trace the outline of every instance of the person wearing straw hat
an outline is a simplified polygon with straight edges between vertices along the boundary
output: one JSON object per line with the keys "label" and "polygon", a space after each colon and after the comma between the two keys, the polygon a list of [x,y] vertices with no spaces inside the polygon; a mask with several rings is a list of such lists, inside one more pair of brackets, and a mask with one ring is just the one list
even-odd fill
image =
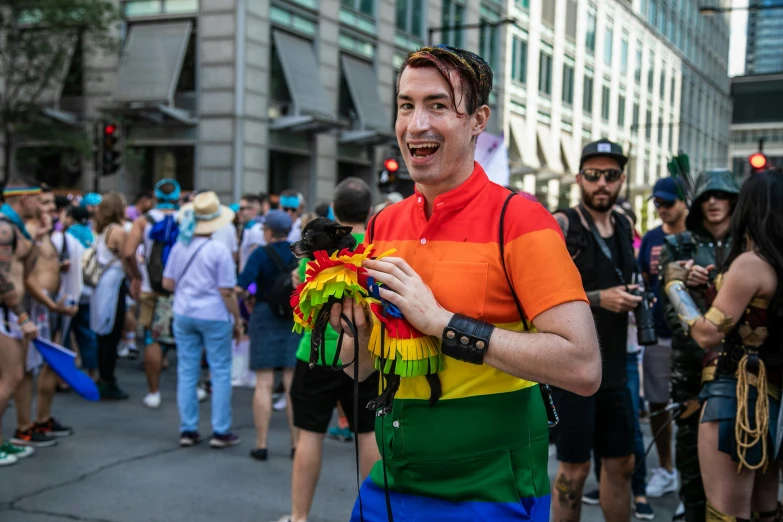
{"label": "person wearing straw hat", "polygon": [[239,443],[239,438],[230,431],[232,419],[231,402],[232,389],[231,385],[232,337],[238,339],[241,333],[239,311],[235,293],[236,279],[236,268],[231,252],[222,242],[211,239],[212,234],[234,220],[234,212],[222,205],[214,191],[197,194],[194,201],[181,207],[179,218],[179,234],[176,245],[172,248],[163,273],[163,287],[174,294],[173,310],[174,318],[173,330],[178,350],[178,372],[177,399],[180,418],[180,446],[191,446],[199,442],[199,405],[197,395],[202,348],[206,349],[207,359],[210,367],[212,384],[212,435],[209,445],[214,448],[225,448]]}

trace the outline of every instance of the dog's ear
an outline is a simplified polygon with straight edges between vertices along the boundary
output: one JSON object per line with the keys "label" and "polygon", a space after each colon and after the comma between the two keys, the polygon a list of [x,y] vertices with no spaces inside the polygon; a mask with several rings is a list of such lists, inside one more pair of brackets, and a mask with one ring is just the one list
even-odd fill
{"label": "dog's ear", "polygon": [[336,223],[332,223],[334,224],[330,224],[330,228],[334,231],[337,237],[343,237],[348,235],[352,232],[352,227],[340,225]]}

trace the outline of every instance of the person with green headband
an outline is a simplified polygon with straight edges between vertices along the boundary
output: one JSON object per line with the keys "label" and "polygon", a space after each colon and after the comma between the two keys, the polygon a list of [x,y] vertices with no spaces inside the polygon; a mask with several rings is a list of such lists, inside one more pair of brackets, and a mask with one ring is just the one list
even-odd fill
{"label": "person with green headband", "polygon": [[[151,234],[157,223],[171,223],[171,230],[167,237],[158,238],[164,246],[173,245],[176,240],[176,220],[181,194],[181,187],[175,179],[162,179],[155,186],[156,207],[135,220],[124,249],[123,255],[131,278],[130,295],[140,306],[139,323],[144,329],[144,365],[149,391],[143,400],[144,405],[152,409],[159,408],[161,400],[159,385],[163,362],[162,344],[167,349],[174,349],[173,343],[160,341],[152,337],[152,328],[155,309],[159,306],[171,306],[171,296],[162,288],[153,288],[148,268],[153,259],[154,239]],[[136,256],[142,245],[147,265],[141,267]],[[163,267],[158,267],[161,276]]]}
{"label": "person with green headband", "polygon": [[[10,181],[3,190],[4,203],[0,209],[0,298],[2,305],[0,316],[0,387],[0,423],[7,408],[12,395],[25,380],[26,366],[26,348],[30,340],[38,336],[38,331],[22,303],[25,295],[24,279],[31,271],[37,255],[30,235],[23,221],[36,215],[39,205],[38,198],[41,190],[37,183],[30,180],[15,179]],[[33,453],[33,448],[14,445],[8,440],[2,441],[2,429],[0,429],[0,466],[11,465]],[[38,440],[38,433],[30,436]]]}

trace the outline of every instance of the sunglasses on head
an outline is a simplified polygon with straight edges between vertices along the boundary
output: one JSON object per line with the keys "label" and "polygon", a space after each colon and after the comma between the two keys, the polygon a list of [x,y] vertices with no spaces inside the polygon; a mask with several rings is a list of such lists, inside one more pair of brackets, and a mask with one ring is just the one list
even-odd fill
{"label": "sunglasses on head", "polygon": [[616,169],[582,169],[580,172],[584,179],[591,183],[598,182],[603,175],[607,183],[612,183],[618,181],[622,175],[622,170]]}
{"label": "sunglasses on head", "polygon": [[653,201],[655,208],[660,208],[669,209],[673,207],[676,203],[676,199],[675,201],[669,201],[657,199]]}
{"label": "sunglasses on head", "polygon": [[731,194],[725,192],[719,191],[707,191],[702,197],[705,202],[712,198],[723,201],[731,199]]}

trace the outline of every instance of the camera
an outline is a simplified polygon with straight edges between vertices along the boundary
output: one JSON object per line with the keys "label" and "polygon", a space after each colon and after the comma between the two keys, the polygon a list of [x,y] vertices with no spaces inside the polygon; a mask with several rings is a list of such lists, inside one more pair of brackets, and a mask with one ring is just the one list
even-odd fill
{"label": "camera", "polygon": [[655,300],[655,294],[651,292],[637,288],[629,291],[629,293],[635,296],[642,297],[642,300],[634,310],[634,314],[637,328],[637,340],[638,344],[644,346],[656,344],[658,340],[653,317],[653,307]]}

